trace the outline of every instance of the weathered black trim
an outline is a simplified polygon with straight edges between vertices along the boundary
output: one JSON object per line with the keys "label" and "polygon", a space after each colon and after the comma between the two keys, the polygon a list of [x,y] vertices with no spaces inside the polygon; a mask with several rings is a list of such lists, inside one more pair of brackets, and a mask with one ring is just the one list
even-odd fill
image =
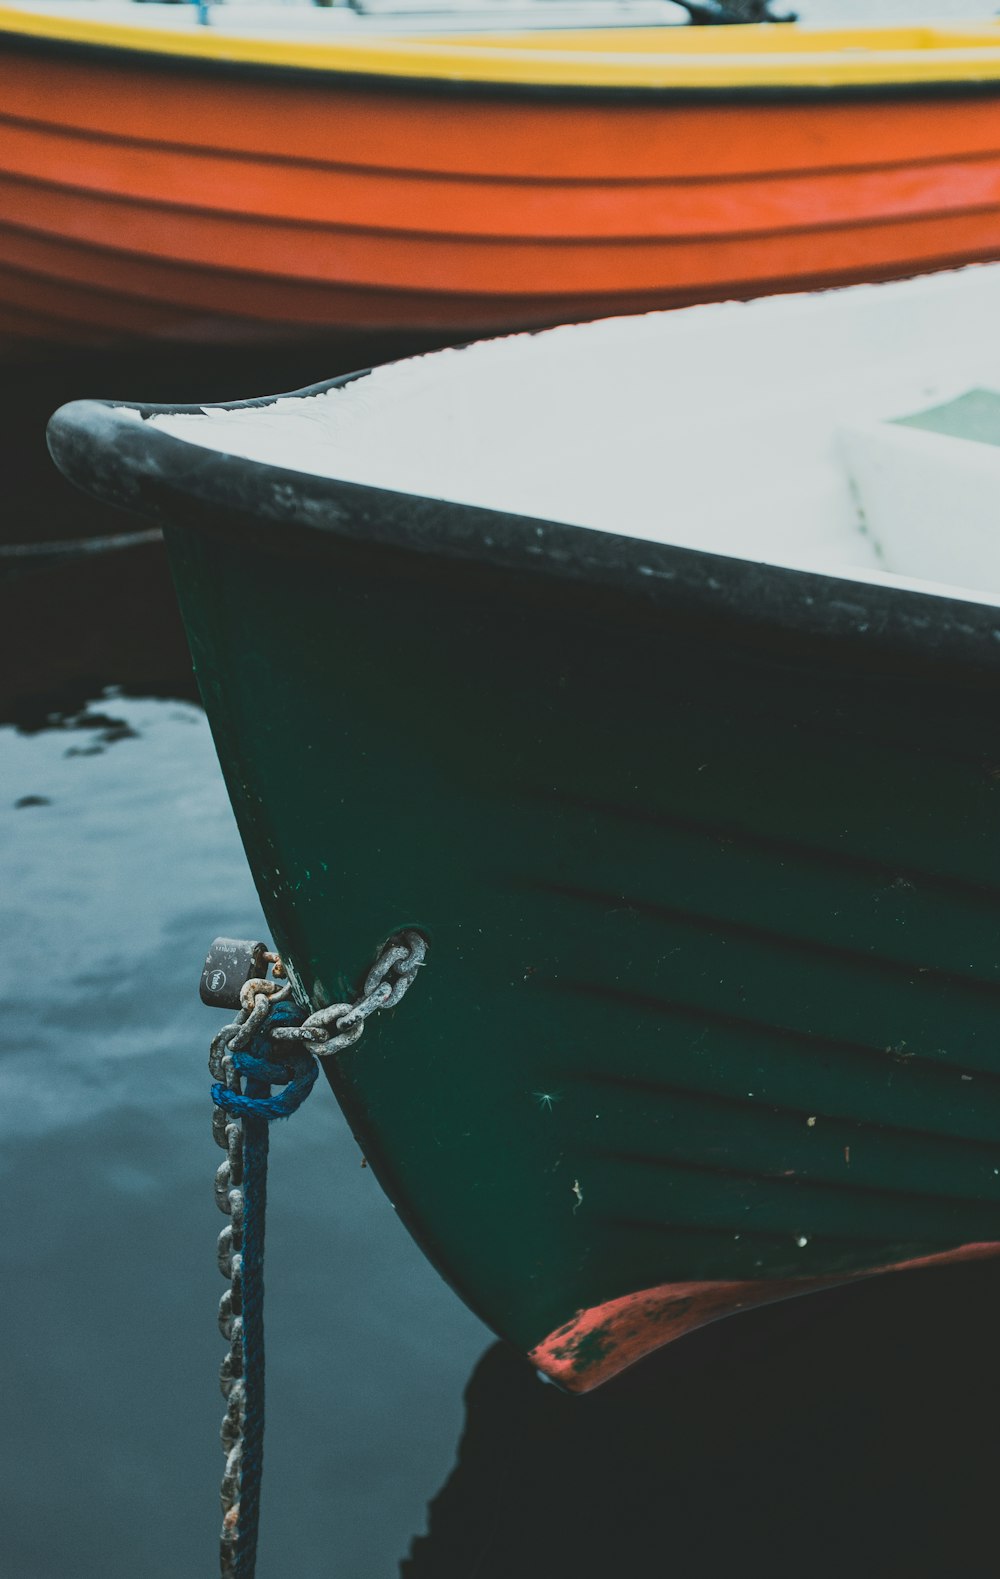
{"label": "weathered black trim", "polygon": [[1000,98],[1000,79],[880,84],[758,86],[711,88],[571,85],[469,81],[442,77],[415,78],[398,75],[325,70],[257,62],[219,60],[63,39],[53,39],[0,31],[0,50],[62,58],[86,58],[133,72],[140,69],[156,73],[185,74],[230,79],[308,84],[334,92],[379,92],[421,97],[468,98],[492,101],[610,104],[666,104],[674,106],[804,103],[875,102]]}
{"label": "weathered black trim", "polygon": [[[750,633],[849,646],[851,663],[861,666],[887,653],[936,664],[943,662],[993,678],[1000,672],[1000,608],[776,566],[298,472],[205,449],[123,414],[199,414],[203,406],[156,406],[107,401],[75,401],[57,411],[48,424],[48,447],[58,467],[77,486],[109,503],[163,522],[247,540],[247,533],[261,533],[274,547],[273,525],[280,525],[283,552],[323,553],[332,542],[392,549],[411,555],[512,572],[525,584],[556,580],[623,596],[639,608],[661,610],[679,618],[724,622]],[[367,375],[359,371],[295,393],[318,395]],[[281,395],[219,405],[225,410],[267,407]]]}
{"label": "weathered black trim", "polygon": [[[867,651],[890,647],[992,671],[1000,667],[1000,609],[659,544],[286,470],[199,448],[120,414],[123,402],[75,402],[56,413],[49,426],[50,449],[59,466],[77,485],[111,503],[170,522],[228,534],[283,526],[283,543],[321,552],[327,537],[504,569],[615,588],[650,604],[690,614],[732,618],[745,625],[852,642],[859,663]],[[145,416],[157,413],[200,413],[202,406],[138,406],[130,407]],[[296,393],[313,395],[343,385],[364,374],[352,374]],[[221,409],[265,407],[279,396],[231,403]]]}

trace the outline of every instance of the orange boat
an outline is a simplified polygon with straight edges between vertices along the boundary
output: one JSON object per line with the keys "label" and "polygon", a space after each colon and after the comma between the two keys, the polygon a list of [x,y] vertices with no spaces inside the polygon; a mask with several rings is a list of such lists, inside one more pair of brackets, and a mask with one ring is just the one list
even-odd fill
{"label": "orange boat", "polygon": [[196,7],[74,2],[0,9],[0,351],[8,355],[29,343],[104,344],[146,339],[276,342],[355,331],[423,331],[458,336],[705,300],[887,277],[1000,256],[1000,28],[994,23],[833,30],[786,25],[614,28],[400,36],[330,22],[340,11],[306,11],[308,24],[247,32],[248,8],[220,8],[200,27]]}

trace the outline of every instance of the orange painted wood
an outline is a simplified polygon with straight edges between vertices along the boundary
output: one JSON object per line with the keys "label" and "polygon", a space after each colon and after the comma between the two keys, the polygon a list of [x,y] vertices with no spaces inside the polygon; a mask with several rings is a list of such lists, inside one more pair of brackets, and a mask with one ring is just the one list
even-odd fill
{"label": "orange painted wood", "polygon": [[664,97],[642,104],[631,101],[536,100],[503,93],[459,96],[334,86],[328,83],[252,81],[192,72],[146,70],[131,62],[71,61],[4,52],[0,39],[0,102],[4,115],[159,143],[274,156],[279,149],[293,159],[339,162],[372,168],[590,180],[717,176],[767,171],[825,169],[1000,151],[1000,97],[887,99],[883,102],[825,100],[819,91],[814,102],[670,104]]}
{"label": "orange painted wood", "polygon": [[999,1243],[977,1243],[845,1276],[681,1283],[667,1284],[613,1300],[592,1309],[579,1311],[573,1320],[547,1337],[528,1355],[535,1366],[569,1392],[587,1392],[674,1339],[732,1314],[866,1278],[992,1258],[1000,1254]]}
{"label": "orange painted wood", "polygon": [[724,237],[953,213],[1000,205],[1000,151],[930,162],[813,172],[763,173],[725,182],[715,178],[569,181],[559,178],[482,180],[464,175],[366,170],[356,166],[322,165],[135,142],[11,120],[0,112],[0,128],[5,172],[29,181],[149,204],[242,216],[421,234],[552,240],[634,240]]}
{"label": "orange painted wood", "polygon": [[202,315],[189,307],[183,308],[121,293],[103,287],[79,286],[45,277],[29,270],[8,268],[0,263],[0,300],[8,310],[16,309],[21,316],[43,318],[48,315],[58,319],[60,331],[104,331],[98,337],[134,334],[143,337],[182,334],[184,322],[202,321]]}
{"label": "orange painted wood", "polygon": [[628,292],[689,292],[711,287],[752,294],[757,281],[806,277],[819,273],[831,279],[852,271],[910,265],[915,269],[941,258],[1000,252],[1000,205],[930,217],[710,238],[631,238],[625,241],[446,236],[288,222],[124,201],[0,176],[0,211],[8,228],[69,239],[90,247],[244,275],[414,291],[446,291],[449,281],[464,292],[517,299],[535,294],[604,295],[613,309],[615,296]]}
{"label": "orange painted wood", "polygon": [[695,301],[875,278],[1000,256],[1000,95],[873,100],[823,98],[693,104],[669,99],[531,98],[500,90],[449,95],[265,76],[250,78],[91,56],[39,57],[0,49],[0,272],[9,303],[58,322],[60,339],[105,330],[116,337],[201,333],[272,337],[288,332],[421,328],[470,333]]}

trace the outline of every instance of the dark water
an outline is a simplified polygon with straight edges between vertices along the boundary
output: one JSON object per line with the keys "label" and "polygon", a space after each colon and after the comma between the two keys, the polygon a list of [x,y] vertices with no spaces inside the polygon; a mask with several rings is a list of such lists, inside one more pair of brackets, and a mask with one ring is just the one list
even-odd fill
{"label": "dark water", "polygon": [[[3,1299],[0,1572],[8,1579],[126,1575],[170,1579],[214,1571],[221,1401],[214,1378],[224,1349],[213,1318],[222,1283],[213,1262],[216,1221],[206,1047],[223,1016],[203,1008],[196,997],[201,958],[213,934],[266,935],[192,681],[160,545],[50,565],[0,562],[0,625],[6,634],[0,704],[1,933],[11,952],[2,1034]],[[269,1440],[261,1575],[392,1575],[453,1459],[468,1372],[490,1337],[425,1264],[371,1179],[329,1093],[321,1092],[274,1138],[269,1229]],[[5,542],[61,539],[118,527],[50,474],[39,443],[45,415],[64,395],[99,389],[174,394],[183,380],[173,369],[101,368],[37,371],[27,389],[7,389]],[[253,386],[204,364],[187,369],[186,392],[249,393]],[[303,383],[309,368],[267,370],[281,385]]]}
{"label": "dark water", "polygon": [[[214,934],[266,935],[188,667],[159,544],[49,562],[0,559],[0,829],[5,980],[0,1071],[2,1222],[0,1579],[189,1579],[214,1572],[219,1446],[216,1233],[206,1047],[220,1016],[201,1007],[196,988],[205,947]],[[326,1087],[273,1137],[269,1224],[269,1423],[259,1579],[559,1579],[659,1575],[985,1575],[998,1571],[992,1513],[1000,1471],[1000,1280],[989,1265],[893,1279],[749,1315],[688,1339],[588,1400],[564,1398],[489,1336],[422,1260],[367,1172]],[[48,410],[75,393],[205,400],[293,387],[341,369],[299,354],[253,372],[237,363],[79,364],[8,376],[2,389],[6,544],[115,531],[117,523],[63,486],[45,463],[40,434]],[[456,1464],[468,1383],[468,1428]]]}

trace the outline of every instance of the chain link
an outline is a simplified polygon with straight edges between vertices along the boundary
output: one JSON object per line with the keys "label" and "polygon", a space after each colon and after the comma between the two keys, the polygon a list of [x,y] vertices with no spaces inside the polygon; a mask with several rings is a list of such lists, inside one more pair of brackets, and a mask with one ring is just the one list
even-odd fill
{"label": "chain link", "polygon": [[[212,1118],[213,1139],[226,1154],[214,1177],[215,1204],[230,1220],[218,1238],[218,1268],[228,1284],[219,1304],[219,1328],[229,1347],[220,1367],[220,1384],[226,1407],[221,1429],[221,1441],[226,1460],[220,1491],[223,1520],[220,1541],[220,1572],[223,1579],[235,1579],[240,1516],[240,1492],[247,1403],[244,1375],[242,1262],[244,1209],[244,1124],[240,1118],[216,1106]],[[409,988],[425,960],[427,941],[417,931],[407,931],[389,940],[366,977],[362,993],[353,1003],[336,1003],[312,1013],[300,1027],[280,1026],[271,1031],[272,1040],[304,1040],[319,1059],[328,1057],[358,1042],[368,1017],[379,1010],[395,1006]],[[277,980],[254,978],[242,987],[239,1018],[219,1030],[211,1044],[209,1066],[213,1078],[237,1094],[243,1094],[243,1082],[232,1055],[246,1047],[257,1030],[269,1019],[273,1006],[289,997],[291,990],[278,957],[268,954]]]}
{"label": "chain link", "polygon": [[[243,1370],[242,1252],[244,1207],[243,1176],[244,1125],[241,1119],[216,1106],[212,1119],[213,1138],[227,1155],[216,1171],[214,1187],[216,1204],[231,1220],[219,1235],[217,1254],[220,1273],[230,1284],[220,1299],[219,1328],[229,1347],[220,1367],[220,1387],[227,1406],[221,1428],[221,1442],[226,1461],[220,1489],[223,1520],[220,1538],[220,1572],[223,1579],[231,1579],[235,1573],[246,1400]],[[287,996],[291,989],[254,980],[247,985],[239,1018],[218,1033],[211,1044],[209,1066],[212,1076],[231,1090],[242,1094],[243,1082],[233,1060],[233,1053],[245,1047],[258,1027],[269,1017],[272,1002]]]}
{"label": "chain link", "polygon": [[367,1018],[380,1009],[394,1007],[403,997],[425,961],[427,941],[420,933],[410,930],[387,942],[366,978],[362,992],[353,1003],[342,1002],[330,1005],[311,1014],[300,1027],[280,1027],[273,1032],[274,1040],[302,1040],[312,1044],[318,1058],[329,1056],[355,1044],[361,1036]]}

